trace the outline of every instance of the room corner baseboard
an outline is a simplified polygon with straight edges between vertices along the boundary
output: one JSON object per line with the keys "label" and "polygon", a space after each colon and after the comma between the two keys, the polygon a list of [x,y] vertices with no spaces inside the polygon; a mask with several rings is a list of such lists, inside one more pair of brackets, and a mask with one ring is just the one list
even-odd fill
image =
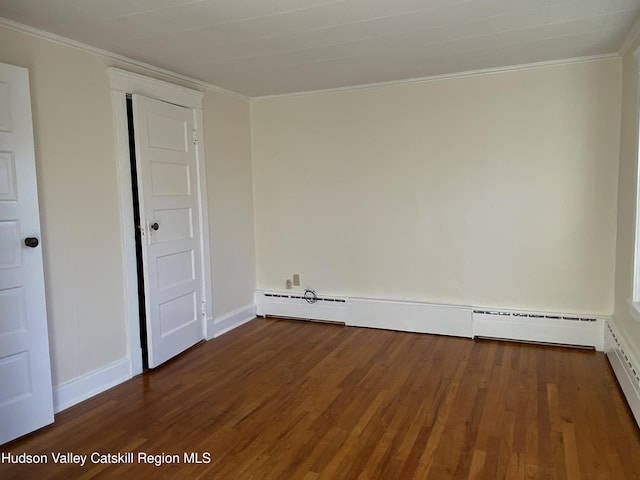
{"label": "room corner baseboard", "polygon": [[226,333],[255,318],[256,316],[256,308],[255,304],[250,304],[213,319],[213,327],[211,331],[211,336],[208,332],[207,340],[217,337]]}
{"label": "room corner baseboard", "polygon": [[640,370],[640,365],[625,352],[630,351],[623,336],[619,334],[615,327],[614,322],[607,322],[605,330],[605,352],[620,386],[638,426],[640,426],[640,377],[638,373]]}
{"label": "room corner baseboard", "polygon": [[54,411],[58,413],[80,402],[98,394],[131,378],[131,364],[129,358],[126,357],[103,367],[87,373],[54,387],[53,391]]}

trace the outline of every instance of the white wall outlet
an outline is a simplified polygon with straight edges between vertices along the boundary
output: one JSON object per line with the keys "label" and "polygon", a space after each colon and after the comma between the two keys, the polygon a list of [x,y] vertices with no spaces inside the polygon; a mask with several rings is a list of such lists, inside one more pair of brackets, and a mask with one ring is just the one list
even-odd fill
{"label": "white wall outlet", "polygon": [[286,289],[291,289],[292,287],[292,283],[290,279],[287,279],[286,282]]}
{"label": "white wall outlet", "polygon": [[293,285],[296,286],[300,286],[300,275],[298,274],[293,274]]}

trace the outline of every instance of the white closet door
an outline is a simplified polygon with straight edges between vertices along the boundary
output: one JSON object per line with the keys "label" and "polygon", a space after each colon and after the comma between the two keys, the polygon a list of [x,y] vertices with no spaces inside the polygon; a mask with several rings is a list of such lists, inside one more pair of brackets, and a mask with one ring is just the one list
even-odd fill
{"label": "white closet door", "polygon": [[133,95],[134,124],[143,253],[147,336],[149,367],[153,368],[188,348],[204,338],[200,309],[202,286],[197,179],[197,160],[192,110],[138,95]]}
{"label": "white closet door", "polygon": [[42,257],[33,137],[28,70],[0,63],[0,445],[53,422],[53,404]]}

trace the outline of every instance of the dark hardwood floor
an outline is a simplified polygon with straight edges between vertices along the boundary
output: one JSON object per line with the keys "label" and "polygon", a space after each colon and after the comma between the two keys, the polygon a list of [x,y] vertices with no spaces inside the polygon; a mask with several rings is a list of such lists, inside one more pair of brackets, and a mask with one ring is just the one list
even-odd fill
{"label": "dark hardwood floor", "polygon": [[[152,372],[137,377],[57,415],[55,424],[1,447],[1,453],[46,455],[48,464],[0,464],[0,479],[171,478],[235,480],[262,479],[385,479],[640,479],[640,434],[603,353],[563,348],[425,335],[275,319],[257,319],[217,339],[199,345]],[[100,455],[133,453],[134,463],[96,463],[91,460],[92,451]],[[53,463],[53,453],[89,455],[84,466]],[[160,455],[145,460],[180,460],[156,466],[138,458],[141,454]],[[197,453],[202,463],[187,463],[184,454]]]}

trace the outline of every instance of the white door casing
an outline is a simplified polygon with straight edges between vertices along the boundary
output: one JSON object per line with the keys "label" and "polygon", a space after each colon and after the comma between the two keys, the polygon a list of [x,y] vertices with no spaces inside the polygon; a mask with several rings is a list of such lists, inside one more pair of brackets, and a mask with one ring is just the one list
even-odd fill
{"label": "white door casing", "polygon": [[209,240],[209,233],[204,145],[203,114],[203,93],[199,91],[127,71],[111,66],[108,70],[110,80],[117,152],[121,225],[123,252],[123,269],[125,273],[125,281],[126,321],[128,328],[128,353],[132,377],[143,371],[139,321],[138,280],[136,265],[135,230],[132,206],[133,202],[131,176],[127,108],[127,95],[138,94],[189,108],[193,115],[195,129],[199,140],[197,145],[198,167],[199,218],[201,241],[202,301],[203,319],[202,326],[205,338],[214,338],[213,305],[211,298],[212,282]]}
{"label": "white door casing", "polygon": [[192,113],[190,109],[135,94],[132,96],[141,229],[144,272],[145,302],[149,367],[153,368],[183,351],[204,338],[201,317],[201,295],[202,287],[199,220],[199,204],[197,186],[197,162],[195,132]]}
{"label": "white door casing", "polygon": [[[0,63],[0,445],[53,422],[53,404],[43,267],[40,240],[40,228],[28,70]],[[33,239],[30,248],[24,241],[29,237]]]}

